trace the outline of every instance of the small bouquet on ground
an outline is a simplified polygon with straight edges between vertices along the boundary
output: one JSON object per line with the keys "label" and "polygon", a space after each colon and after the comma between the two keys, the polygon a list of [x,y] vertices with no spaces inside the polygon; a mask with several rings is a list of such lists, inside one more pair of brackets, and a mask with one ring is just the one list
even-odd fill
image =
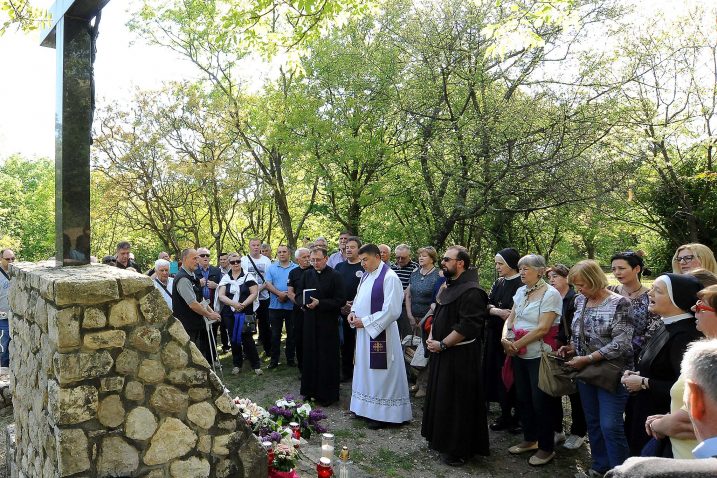
{"label": "small bouquet on ground", "polygon": [[327,431],[325,427],[319,422],[326,418],[326,414],[320,409],[312,409],[311,404],[296,401],[292,395],[286,395],[281,399],[276,401],[274,405],[270,407],[268,411],[270,418],[276,422],[280,427],[285,426],[291,422],[295,422],[299,423],[301,430],[301,438],[309,439],[313,433],[323,433]]}
{"label": "small bouquet on ground", "polygon": [[269,470],[269,478],[298,478],[295,469],[297,458],[297,452],[293,447],[284,443],[280,443],[275,445],[273,450],[274,456],[273,462]]}

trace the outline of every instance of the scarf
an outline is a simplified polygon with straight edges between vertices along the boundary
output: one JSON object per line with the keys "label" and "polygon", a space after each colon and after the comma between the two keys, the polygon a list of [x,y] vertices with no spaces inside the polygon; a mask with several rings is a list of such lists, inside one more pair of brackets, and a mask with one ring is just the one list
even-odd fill
{"label": "scarf", "polygon": [[[388,369],[386,332],[384,329],[375,339],[369,338],[369,361],[371,369]],[[382,262],[381,270],[372,285],[370,310],[372,315],[382,310],[384,299],[384,292],[383,287],[385,276],[389,266]],[[361,284],[370,275],[365,273],[361,280]]]}

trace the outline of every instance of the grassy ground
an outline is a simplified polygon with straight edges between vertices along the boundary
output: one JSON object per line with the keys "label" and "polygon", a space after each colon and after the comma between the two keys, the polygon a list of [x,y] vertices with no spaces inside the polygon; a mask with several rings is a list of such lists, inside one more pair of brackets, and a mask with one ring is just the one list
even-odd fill
{"label": "grassy ground", "polygon": [[[375,431],[367,429],[365,422],[351,418],[348,411],[350,400],[350,383],[341,383],[341,402],[325,409],[327,417],[325,424],[336,437],[336,447],[348,446],[355,466],[352,478],[371,477],[501,477],[531,476],[542,477],[569,476],[589,468],[589,454],[586,446],[576,451],[569,451],[558,446],[556,459],[547,466],[537,469],[526,464],[529,455],[513,456],[507,452],[508,447],[520,442],[522,437],[503,432],[491,432],[491,456],[474,459],[462,468],[452,468],[442,464],[437,453],[428,449],[426,442],[420,435],[422,415],[422,399],[413,398],[413,420],[407,425]],[[231,376],[231,360],[229,355],[223,355],[222,360],[225,376],[225,383],[233,395],[249,398],[261,405],[267,407],[284,394],[290,393],[298,397],[300,385],[298,369],[281,364],[276,370],[265,370],[263,375],[257,376],[246,365],[239,376]],[[300,476],[312,476],[313,465],[308,460],[299,468]],[[313,453],[320,444],[320,437],[312,437],[308,445]],[[498,409],[492,409],[489,416],[489,422],[497,417]],[[567,398],[564,402],[565,409],[570,410]],[[569,421],[569,410],[566,414],[566,421]],[[269,364],[265,359],[264,366]]]}

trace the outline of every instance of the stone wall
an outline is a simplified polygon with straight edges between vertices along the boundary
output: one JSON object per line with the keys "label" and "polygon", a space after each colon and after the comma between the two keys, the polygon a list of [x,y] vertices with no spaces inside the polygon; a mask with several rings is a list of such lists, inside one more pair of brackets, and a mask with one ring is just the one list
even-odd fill
{"label": "stone wall", "polygon": [[265,477],[267,473],[265,454],[220,381],[169,309],[149,277],[102,265],[56,268],[47,264],[17,263],[11,269],[13,281],[10,293],[12,343],[10,349],[15,429],[14,474],[21,477],[116,476],[149,477]]}

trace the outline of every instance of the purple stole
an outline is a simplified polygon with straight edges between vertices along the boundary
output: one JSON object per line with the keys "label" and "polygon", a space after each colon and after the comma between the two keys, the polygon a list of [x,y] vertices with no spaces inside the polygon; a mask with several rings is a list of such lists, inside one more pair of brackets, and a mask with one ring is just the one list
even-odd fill
{"label": "purple stole", "polygon": [[[369,357],[370,369],[388,369],[387,350],[386,331],[384,330],[374,339],[369,337]],[[382,262],[382,268],[378,276],[372,285],[370,310],[372,315],[373,314],[382,310],[384,299],[384,294],[383,285],[388,266]],[[368,275],[367,273],[362,280],[363,281]]]}

